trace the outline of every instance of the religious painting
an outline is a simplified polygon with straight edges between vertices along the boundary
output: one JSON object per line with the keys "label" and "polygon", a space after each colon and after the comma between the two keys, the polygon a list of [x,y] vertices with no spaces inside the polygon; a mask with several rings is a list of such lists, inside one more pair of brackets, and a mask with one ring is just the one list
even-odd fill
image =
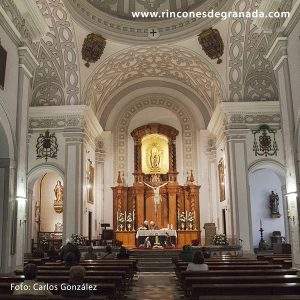
{"label": "religious painting", "polygon": [[142,151],[142,172],[145,174],[167,174],[169,170],[169,155],[168,138],[161,134],[150,134],[145,136],[142,140],[141,153]]}
{"label": "religious painting", "polygon": [[6,68],[7,52],[0,44],[0,87],[3,91],[4,88],[5,76]]}
{"label": "religious painting", "polygon": [[60,180],[58,180],[54,189],[55,196],[54,203],[54,208],[55,212],[60,213],[64,212],[63,211],[63,192],[64,194],[63,186]]}
{"label": "religious painting", "polygon": [[94,172],[94,167],[91,160],[88,160],[87,177],[87,199],[88,203],[93,204],[94,202],[94,176],[95,170]]}
{"label": "religious painting", "polygon": [[225,172],[224,161],[225,160],[221,159],[218,165],[218,169],[219,185],[219,192],[220,202],[225,201]]}

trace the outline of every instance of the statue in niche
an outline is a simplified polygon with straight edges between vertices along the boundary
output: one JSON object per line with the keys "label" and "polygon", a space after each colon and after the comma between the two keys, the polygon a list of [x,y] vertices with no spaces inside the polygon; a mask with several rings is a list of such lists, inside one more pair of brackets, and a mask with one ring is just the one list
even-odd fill
{"label": "statue in niche", "polygon": [[269,197],[269,205],[271,212],[271,217],[274,218],[280,218],[279,207],[279,198],[278,194],[273,191],[272,191]]}
{"label": "statue in niche", "polygon": [[151,169],[154,170],[159,170],[160,168],[161,157],[160,152],[156,145],[154,144],[151,150],[150,157],[150,161]]}
{"label": "statue in niche", "polygon": [[63,186],[60,180],[58,180],[54,189],[55,196],[54,205],[54,210],[58,213],[62,213],[63,211]]}

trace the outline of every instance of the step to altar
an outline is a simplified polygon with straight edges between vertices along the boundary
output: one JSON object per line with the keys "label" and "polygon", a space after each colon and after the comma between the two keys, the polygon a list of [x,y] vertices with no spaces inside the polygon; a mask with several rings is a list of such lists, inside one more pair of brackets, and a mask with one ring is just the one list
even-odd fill
{"label": "step to altar", "polygon": [[136,249],[138,250],[132,250],[131,253],[131,257],[137,259],[138,261],[138,270],[141,272],[173,272],[174,270],[174,266],[172,262],[172,258],[178,257],[180,250],[140,250]]}

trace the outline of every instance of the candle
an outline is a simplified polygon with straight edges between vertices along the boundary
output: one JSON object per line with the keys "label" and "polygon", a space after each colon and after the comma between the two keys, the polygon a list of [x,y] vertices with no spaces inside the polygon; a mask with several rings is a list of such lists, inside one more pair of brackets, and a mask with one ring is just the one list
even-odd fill
{"label": "candle", "polygon": [[260,228],[262,228],[262,220],[260,218]]}

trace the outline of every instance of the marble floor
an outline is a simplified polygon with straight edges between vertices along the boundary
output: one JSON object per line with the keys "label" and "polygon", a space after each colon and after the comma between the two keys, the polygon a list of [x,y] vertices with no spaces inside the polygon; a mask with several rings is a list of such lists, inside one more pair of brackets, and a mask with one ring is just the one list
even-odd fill
{"label": "marble floor", "polygon": [[140,272],[135,276],[133,286],[131,290],[127,292],[126,300],[140,299],[143,300],[182,300],[186,299],[183,292],[178,285],[176,277],[174,272]]}

